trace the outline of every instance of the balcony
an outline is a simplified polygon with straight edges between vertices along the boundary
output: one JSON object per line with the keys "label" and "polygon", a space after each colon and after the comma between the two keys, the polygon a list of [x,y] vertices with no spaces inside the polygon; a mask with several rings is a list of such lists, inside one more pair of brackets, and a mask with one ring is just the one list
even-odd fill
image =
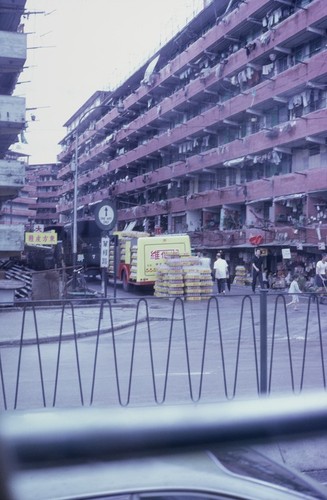
{"label": "balcony", "polygon": [[0,224],[0,250],[1,258],[17,255],[24,249],[24,224],[10,225]]}
{"label": "balcony", "polygon": [[6,31],[0,31],[0,56],[1,66],[6,68],[11,71],[20,71],[25,63],[26,57],[26,35],[21,33]]}
{"label": "balcony", "polygon": [[5,31],[0,31],[0,63],[2,71],[0,77],[0,95],[11,94],[16,84],[18,74],[22,71],[24,65],[26,60],[26,35],[20,33]]}
{"label": "balcony", "polygon": [[24,186],[25,178],[25,165],[16,161],[6,160],[0,160],[0,201],[4,201],[8,199],[13,198],[17,196],[20,190]]}
{"label": "balcony", "polygon": [[0,153],[5,153],[10,146],[17,141],[18,134],[22,132],[25,127],[25,98],[20,97],[1,95],[0,96]]}
{"label": "balcony", "polygon": [[297,247],[300,249],[301,245],[320,247],[320,243],[327,241],[327,224],[319,226],[319,232],[317,232],[317,228],[308,226],[299,228],[287,226],[272,226],[267,229],[250,228],[238,230],[206,230],[189,232],[192,247],[197,248],[216,249],[244,247],[267,246],[286,246]]}

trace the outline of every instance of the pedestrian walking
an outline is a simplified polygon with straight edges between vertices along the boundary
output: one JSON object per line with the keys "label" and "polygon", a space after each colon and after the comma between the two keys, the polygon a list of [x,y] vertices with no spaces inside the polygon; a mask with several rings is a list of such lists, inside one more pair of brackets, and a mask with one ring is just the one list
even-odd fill
{"label": "pedestrian walking", "polygon": [[321,259],[317,262],[316,267],[315,284],[317,288],[316,293],[317,291],[320,295],[320,303],[324,303],[324,295],[327,294],[327,254],[323,254]]}
{"label": "pedestrian walking", "polygon": [[227,267],[226,278],[226,282],[228,290],[229,292],[231,289],[231,279],[232,279],[230,274],[229,267]]}
{"label": "pedestrian walking", "polygon": [[265,289],[269,289],[270,285],[269,287],[268,269],[266,268],[265,268],[262,274],[262,276],[263,284]]}
{"label": "pedestrian walking", "polygon": [[230,264],[230,262],[225,259],[225,257],[224,253],[221,252],[221,254],[222,258],[226,260],[227,264],[226,279],[226,283],[228,291],[230,292],[231,288],[232,280],[233,280],[232,271]]}
{"label": "pedestrian walking", "polygon": [[217,283],[218,294],[225,294],[225,288],[227,276],[228,269],[228,265],[225,259],[223,259],[221,253],[217,253],[216,257],[216,261],[214,263],[215,276]]}
{"label": "pedestrian walking", "polygon": [[252,290],[254,294],[257,281],[257,279],[259,279],[260,287],[264,289],[262,274],[263,259],[261,256],[261,252],[260,248],[256,248],[252,262]]}
{"label": "pedestrian walking", "polygon": [[301,293],[298,282],[299,276],[295,274],[290,284],[290,286],[288,292],[290,294],[292,294],[292,301],[285,305],[287,306],[294,305],[294,310],[298,310],[299,299],[299,295],[297,295]]}
{"label": "pedestrian walking", "polygon": [[321,287],[325,288],[326,287],[327,277],[327,254],[323,254],[321,259],[317,262],[316,267],[316,273],[315,282],[316,286],[320,288]]}
{"label": "pedestrian walking", "polygon": [[199,261],[199,265],[206,268],[210,268],[211,263],[211,259],[210,258],[205,256],[202,252],[198,252],[197,255]]}

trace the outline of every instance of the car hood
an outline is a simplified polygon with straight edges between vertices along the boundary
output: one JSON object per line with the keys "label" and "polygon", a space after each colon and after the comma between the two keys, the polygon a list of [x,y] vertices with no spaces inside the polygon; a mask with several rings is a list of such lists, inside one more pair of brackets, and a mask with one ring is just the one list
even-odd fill
{"label": "car hood", "polygon": [[154,457],[113,462],[77,465],[73,467],[63,467],[33,471],[25,471],[15,475],[13,488],[17,499],[32,500],[68,500],[80,498],[90,498],[101,495],[164,491],[177,491],[219,494],[238,498],[275,500],[280,499],[312,498],[327,499],[327,490],[314,481],[271,460],[251,448],[216,449],[216,448],[199,452],[158,456]]}

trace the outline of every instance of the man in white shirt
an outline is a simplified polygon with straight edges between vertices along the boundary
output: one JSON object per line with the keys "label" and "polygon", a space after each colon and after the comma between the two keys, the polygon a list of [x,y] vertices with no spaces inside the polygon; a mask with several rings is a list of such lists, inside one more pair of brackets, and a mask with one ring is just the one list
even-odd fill
{"label": "man in white shirt", "polygon": [[225,294],[225,289],[226,281],[227,277],[228,265],[225,259],[222,258],[221,253],[217,253],[216,257],[216,261],[214,263],[215,277],[217,282],[218,294]]}
{"label": "man in white shirt", "polygon": [[316,286],[320,287],[324,287],[326,286],[327,274],[327,254],[323,254],[321,260],[317,261],[316,268]]}

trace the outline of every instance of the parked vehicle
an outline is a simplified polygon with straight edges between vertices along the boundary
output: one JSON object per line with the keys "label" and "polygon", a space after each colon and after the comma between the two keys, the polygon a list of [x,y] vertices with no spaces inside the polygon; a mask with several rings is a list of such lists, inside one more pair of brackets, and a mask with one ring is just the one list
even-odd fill
{"label": "parked vehicle", "polygon": [[[86,275],[96,275],[100,273],[100,249],[101,235],[102,231],[98,228],[94,220],[88,219],[77,221],[77,257],[78,265],[83,265]],[[67,224],[64,226],[63,239],[63,247],[64,261],[66,266],[71,267],[73,263],[72,259],[73,257],[73,245],[72,224]]]}
{"label": "parked vehicle", "polygon": [[113,240],[110,245],[109,266],[108,272],[110,277],[114,277],[115,259],[115,251],[116,253],[116,275],[117,279],[122,281],[124,291],[129,291],[132,286],[153,286],[155,282],[157,266],[163,263],[167,256],[191,256],[191,246],[189,236],[181,234],[169,235],[151,236],[147,233],[133,231],[115,233],[118,237],[117,246]]}
{"label": "parked vehicle", "polygon": [[[278,445],[306,437],[308,432],[314,448],[317,444],[315,437],[325,433],[327,411],[326,392],[313,394],[193,406],[186,405],[159,407],[79,409],[7,413],[2,416],[0,432],[1,451],[6,451],[7,459],[0,463],[1,478],[0,497],[5,500],[75,500],[79,499],[146,500],[263,500],[327,499],[327,487],[308,476],[268,457],[270,444]],[[265,440],[265,455],[255,448]],[[5,487],[12,487],[12,491],[5,491]],[[8,470],[10,464],[17,467]]]}
{"label": "parked vehicle", "polygon": [[267,500],[323,499],[327,497],[321,494],[322,486],[283,465],[277,463],[250,448],[242,448],[221,450],[216,448],[209,448],[202,451],[176,455],[161,455],[143,459],[133,459],[102,464],[78,466],[71,468],[60,467],[45,471],[40,470],[36,473],[26,474],[26,478],[21,481],[21,493],[16,500],[74,500],[78,499],[119,500]]}

